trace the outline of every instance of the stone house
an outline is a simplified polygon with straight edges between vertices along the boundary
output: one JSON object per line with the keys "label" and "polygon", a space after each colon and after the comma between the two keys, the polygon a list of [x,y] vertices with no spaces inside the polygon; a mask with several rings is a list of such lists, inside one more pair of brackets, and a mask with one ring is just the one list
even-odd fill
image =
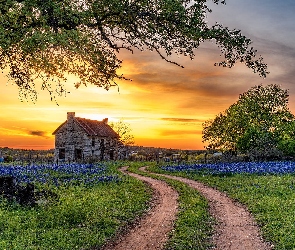
{"label": "stone house", "polygon": [[75,117],[75,112],[67,112],[67,120],[58,127],[53,133],[55,136],[55,152],[54,154],[55,162],[66,162],[81,161],[89,159],[102,160],[113,160],[118,159],[118,151],[121,146],[121,142],[119,140],[119,136],[108,124],[108,118],[106,118],[101,121],[93,120],[77,117]]}

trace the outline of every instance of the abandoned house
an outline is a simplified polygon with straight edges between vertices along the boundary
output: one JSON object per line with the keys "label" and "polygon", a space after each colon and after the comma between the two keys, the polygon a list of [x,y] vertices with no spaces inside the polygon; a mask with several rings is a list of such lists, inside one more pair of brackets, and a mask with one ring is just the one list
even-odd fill
{"label": "abandoned house", "polygon": [[53,133],[55,136],[55,162],[61,162],[63,161],[68,162],[79,161],[88,159],[105,160],[114,160],[118,158],[118,149],[120,148],[121,144],[119,140],[119,136],[108,124],[108,118],[106,118],[101,121],[93,120],[77,117],[75,117],[75,112],[67,112],[67,120],[58,127]]}

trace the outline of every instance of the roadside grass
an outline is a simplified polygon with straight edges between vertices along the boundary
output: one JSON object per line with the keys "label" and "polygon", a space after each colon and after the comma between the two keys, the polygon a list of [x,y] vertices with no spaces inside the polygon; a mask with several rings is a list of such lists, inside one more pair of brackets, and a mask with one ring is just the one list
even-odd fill
{"label": "roadside grass", "polygon": [[106,241],[112,237],[119,231],[128,226],[135,218],[139,216],[147,209],[149,201],[151,197],[151,193],[143,183],[133,178],[121,174],[117,169],[121,164],[117,163],[110,164],[106,163],[108,172],[119,176],[119,181],[100,182],[89,186],[76,183],[68,185],[55,186],[50,184],[44,184],[44,188],[48,189],[58,195],[58,200],[46,202],[33,207],[28,207],[22,206],[14,202],[7,202],[4,198],[0,198],[0,249],[27,250],[38,250],[49,249],[60,250],[87,249],[99,249]]}
{"label": "roadside grass", "polygon": [[184,172],[173,172],[163,171],[160,167],[154,166],[149,169],[154,172],[180,176],[200,181],[218,189],[226,193],[232,198],[246,205],[255,218],[262,231],[263,236],[267,241],[272,242],[276,250],[291,249],[295,249],[295,174],[267,174],[263,175],[255,174],[219,174],[199,173],[190,171]]}
{"label": "roadside grass", "polygon": [[153,174],[140,171],[139,168],[143,166],[151,166],[155,167],[155,163],[150,162],[144,163],[130,162],[128,170],[135,173],[151,177],[155,179],[163,180],[175,189],[179,194],[179,212],[174,226],[174,230],[169,234],[169,240],[165,246],[165,250],[187,250],[191,249],[200,250],[210,249],[213,245],[211,240],[213,232],[213,226],[215,223],[214,219],[208,214],[208,203],[196,190],[189,187],[181,182],[158,176]]}

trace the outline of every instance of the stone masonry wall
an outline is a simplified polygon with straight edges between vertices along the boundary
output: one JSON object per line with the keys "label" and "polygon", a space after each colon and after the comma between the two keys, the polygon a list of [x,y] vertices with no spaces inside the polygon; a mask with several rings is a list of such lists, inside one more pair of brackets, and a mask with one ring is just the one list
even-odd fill
{"label": "stone masonry wall", "polygon": [[[117,147],[118,142],[116,139],[104,137],[100,137],[96,136],[92,137],[86,134],[86,132],[78,125],[73,120],[69,119],[68,122],[63,125],[55,135],[55,162],[63,162],[61,161],[70,162],[76,161],[75,156],[77,156],[77,151],[81,152],[81,160],[89,159],[104,160],[117,159],[118,155],[118,145]],[[59,159],[59,154],[60,150],[65,150],[64,160]]]}

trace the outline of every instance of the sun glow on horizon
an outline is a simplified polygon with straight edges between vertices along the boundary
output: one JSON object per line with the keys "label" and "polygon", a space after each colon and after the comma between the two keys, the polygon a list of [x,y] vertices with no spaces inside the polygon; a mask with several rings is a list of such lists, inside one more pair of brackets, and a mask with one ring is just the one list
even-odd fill
{"label": "sun glow on horizon", "polygon": [[[123,61],[122,66],[117,73],[131,80],[117,80],[118,85],[107,90],[90,85],[86,86],[81,85],[77,90],[74,85],[78,79],[70,74],[64,86],[68,94],[56,97],[56,101],[51,101],[48,92],[41,90],[40,81],[35,81],[38,98],[36,104],[29,101],[21,102],[18,97],[18,89],[16,85],[12,85],[4,75],[0,73],[0,147],[6,147],[32,149],[49,149],[54,148],[54,137],[52,133],[57,127],[67,119],[67,112],[75,112],[75,116],[95,120],[102,120],[107,117],[111,123],[121,119],[130,125],[134,136],[136,145],[167,148],[190,149],[205,149],[202,140],[202,123],[209,119],[213,119],[217,114],[224,111],[232,104],[238,100],[239,95],[255,85],[280,84],[282,88],[290,90],[290,110],[295,114],[294,55],[293,29],[294,17],[291,7],[289,13],[273,6],[284,6],[272,0],[268,6],[258,2],[254,5],[248,4],[241,0],[236,0],[218,11],[220,6],[213,4],[213,21],[218,19],[232,29],[241,27],[253,40],[253,45],[265,59],[271,73],[266,79],[262,79],[244,65],[239,63],[232,68],[215,67],[214,63],[223,60],[217,46],[210,42],[201,45],[193,62],[189,58],[172,56],[168,59],[175,60],[185,68],[168,63],[161,59],[157,53],[146,51],[141,52],[135,49],[133,54],[129,51],[123,51],[118,54],[119,59]],[[272,17],[289,14],[284,20]],[[267,26],[261,24],[261,20],[268,20]],[[237,17],[229,13],[244,13]],[[273,35],[265,37],[266,31]]]}

